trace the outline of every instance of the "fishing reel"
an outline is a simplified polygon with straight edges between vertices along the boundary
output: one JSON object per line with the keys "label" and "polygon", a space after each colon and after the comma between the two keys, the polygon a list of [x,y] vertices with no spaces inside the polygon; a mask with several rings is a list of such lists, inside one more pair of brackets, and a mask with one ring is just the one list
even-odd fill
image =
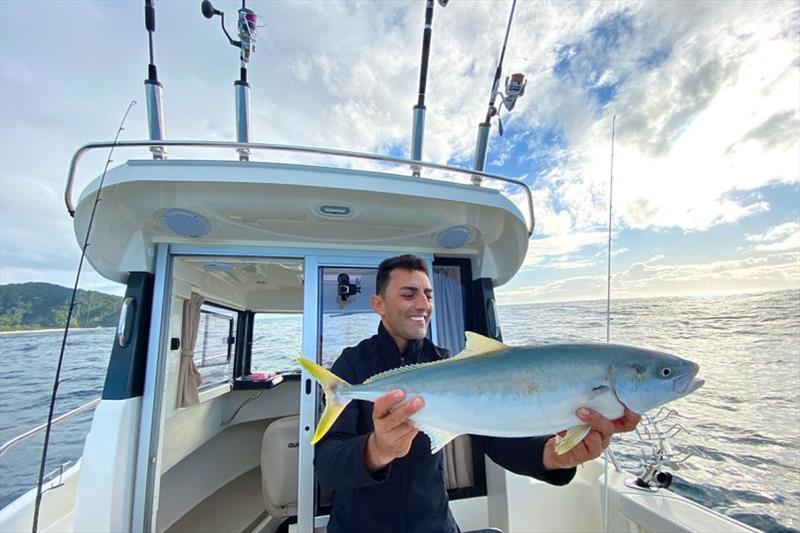
{"label": "fishing reel", "polygon": [[505,78],[505,92],[502,103],[508,111],[512,111],[518,98],[524,95],[524,92],[527,82],[523,73],[516,73]]}
{"label": "fishing reel", "polygon": [[[502,136],[504,131],[502,121],[499,115],[502,108],[505,107],[508,112],[512,111],[516,104],[518,98],[523,97],[527,81],[524,74],[520,73],[516,73],[505,78],[505,91],[501,92],[497,87],[499,80],[496,80],[494,93],[487,114],[487,122],[496,115],[498,118],[498,133]],[[500,108],[494,105],[494,100],[497,95],[501,96],[501,104]]]}
{"label": "fishing reel", "polygon": [[238,9],[238,21],[237,26],[239,41],[232,39],[225,26],[224,19],[224,13],[214,7],[210,0],[203,0],[201,4],[201,10],[203,15],[209,20],[216,15],[220,15],[222,29],[228,39],[230,44],[240,49],[240,59],[245,63],[249,62],[252,54],[255,53],[255,44],[258,34],[258,28],[266,26],[266,23],[258,23],[263,18],[257,15],[253,11],[245,7],[243,2],[242,8]]}

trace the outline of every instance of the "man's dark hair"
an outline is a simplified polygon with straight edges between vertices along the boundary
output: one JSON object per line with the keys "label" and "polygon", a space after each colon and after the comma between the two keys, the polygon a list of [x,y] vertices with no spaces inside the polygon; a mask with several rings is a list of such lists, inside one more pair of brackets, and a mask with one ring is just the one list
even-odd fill
{"label": "man's dark hair", "polygon": [[376,294],[385,295],[385,290],[389,282],[391,272],[396,269],[403,269],[411,271],[420,271],[428,275],[428,270],[427,263],[423,258],[413,255],[408,254],[399,256],[388,258],[381,262],[378,268],[378,272],[376,280]]}

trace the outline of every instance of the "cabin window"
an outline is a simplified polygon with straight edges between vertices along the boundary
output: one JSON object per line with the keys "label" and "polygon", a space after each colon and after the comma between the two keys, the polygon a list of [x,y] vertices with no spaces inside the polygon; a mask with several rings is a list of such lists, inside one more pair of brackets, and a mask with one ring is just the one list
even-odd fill
{"label": "cabin window", "polygon": [[194,363],[203,378],[201,389],[228,381],[232,374],[233,356],[234,352],[237,315],[235,311],[211,304],[205,303],[201,308],[197,335],[194,350]]}
{"label": "cabin window", "polygon": [[250,372],[254,374],[264,374],[266,379],[273,373],[278,373],[290,371],[300,371],[296,360],[302,354],[302,337],[303,315],[299,313],[255,313],[253,325]]}
{"label": "cabin window", "polygon": [[345,348],[356,345],[361,341],[376,334],[380,318],[371,307],[371,298],[374,294],[377,272],[377,268],[360,268],[326,267],[321,269],[322,291],[322,337],[320,341],[321,358],[323,366],[330,368]]}

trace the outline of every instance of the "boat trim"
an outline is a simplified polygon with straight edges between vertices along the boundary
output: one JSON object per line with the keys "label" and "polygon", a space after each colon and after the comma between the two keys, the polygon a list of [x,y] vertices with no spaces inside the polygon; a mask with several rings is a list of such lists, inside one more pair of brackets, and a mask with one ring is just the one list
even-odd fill
{"label": "boat trim", "polygon": [[[44,423],[11,439],[0,446],[0,456],[1,456],[17,444],[24,441],[42,431],[47,427],[47,423]],[[60,422],[79,414],[96,406],[101,400],[101,398],[96,398],[89,401],[72,410],[65,413],[53,419],[51,425],[54,426]]]}
{"label": "boat trim", "polygon": [[159,479],[161,435],[163,431],[162,405],[164,382],[164,369],[166,362],[166,344],[163,340],[163,336],[168,334],[169,328],[172,260],[169,245],[162,243],[157,245],[156,251],[151,320],[144,388],[134,484],[134,497],[131,521],[131,531],[153,531],[156,509],[152,508],[159,489]]}
{"label": "boat trim", "polygon": [[145,141],[110,141],[87,143],[76,151],[71,161],[65,191],[65,203],[70,216],[74,217],[75,209],[72,199],[72,192],[77,166],[80,159],[87,151],[106,148],[157,147],[233,148],[237,149],[260,150],[323,155],[401,164],[416,168],[420,167],[457,173],[471,178],[475,176],[497,180],[521,188],[526,195],[528,216],[526,223],[529,237],[532,235],[535,225],[532,195],[529,187],[523,181],[481,171],[389,156],[348,151],[310,147],[261,143],[244,143],[224,141],[210,141],[188,140],[162,141],[149,140]]}

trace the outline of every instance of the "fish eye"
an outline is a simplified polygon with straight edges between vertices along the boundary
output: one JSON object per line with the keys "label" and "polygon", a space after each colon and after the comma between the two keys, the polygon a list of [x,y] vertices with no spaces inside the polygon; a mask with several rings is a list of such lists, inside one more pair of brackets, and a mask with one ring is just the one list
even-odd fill
{"label": "fish eye", "polygon": [[668,367],[664,367],[661,371],[661,375],[666,378],[667,376],[668,378],[671,374],[671,369]]}

